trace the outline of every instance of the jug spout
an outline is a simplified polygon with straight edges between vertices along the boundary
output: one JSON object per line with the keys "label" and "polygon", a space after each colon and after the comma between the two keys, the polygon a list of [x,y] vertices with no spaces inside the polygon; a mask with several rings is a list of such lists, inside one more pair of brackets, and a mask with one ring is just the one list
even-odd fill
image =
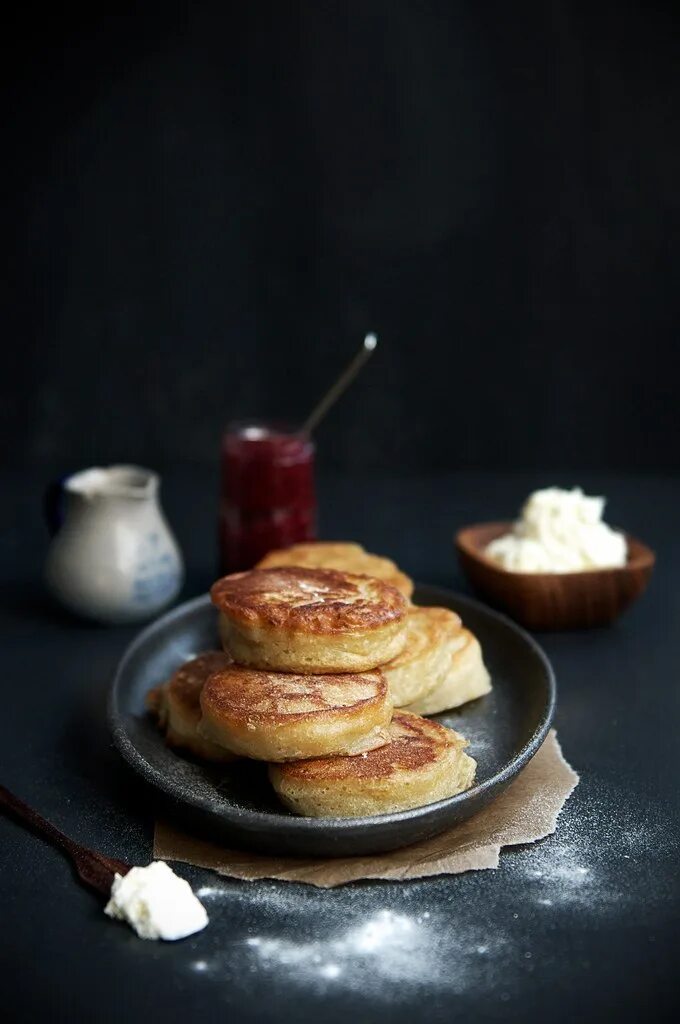
{"label": "jug spout", "polygon": [[122,464],[105,467],[92,467],[73,474],[64,481],[64,488],[67,493],[88,499],[114,497],[136,500],[147,500],[157,494],[159,483],[158,475],[154,472],[139,466]]}

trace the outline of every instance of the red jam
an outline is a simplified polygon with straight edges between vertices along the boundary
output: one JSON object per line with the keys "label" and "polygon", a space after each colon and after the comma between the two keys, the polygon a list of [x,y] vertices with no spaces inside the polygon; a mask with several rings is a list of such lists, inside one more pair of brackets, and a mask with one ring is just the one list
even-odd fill
{"label": "red jam", "polygon": [[316,507],[313,470],[314,445],[308,436],[299,432],[261,423],[250,423],[231,426],[224,435],[222,447],[222,491],[220,513],[220,543],[222,572],[231,572],[250,568],[270,550],[315,538]]}

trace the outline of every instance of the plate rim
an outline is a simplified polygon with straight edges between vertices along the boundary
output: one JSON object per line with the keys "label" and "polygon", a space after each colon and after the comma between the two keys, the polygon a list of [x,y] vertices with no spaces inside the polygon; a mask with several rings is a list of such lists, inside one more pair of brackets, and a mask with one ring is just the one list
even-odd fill
{"label": "plate rim", "polygon": [[[551,663],[541,646],[528,632],[508,616],[471,597],[440,586],[416,582],[415,593],[424,590],[447,601],[455,600],[501,623],[520,636],[533,651],[544,669],[547,683],[548,701],[540,722],[519,753],[498,772],[484,781],[459,794],[416,807],[384,814],[359,817],[327,818],[281,814],[229,805],[218,815],[208,798],[195,794],[180,801],[202,812],[221,817],[224,823],[243,824],[246,819],[256,818],[258,825],[275,830],[282,828],[300,834],[325,827],[334,832],[350,832],[357,829],[391,825],[420,818],[425,819],[435,811],[461,806],[496,788],[500,790],[520,772],[539,750],[552,725],[557,699],[557,684]],[[127,763],[148,782],[168,797],[177,801],[176,787],[168,781],[168,777],[145,758],[132,741],[121,721],[124,714],[118,707],[119,689],[128,664],[151,635],[172,622],[211,604],[209,592],[181,603],[152,621],[138,633],[126,647],[117,665],[107,696],[107,721],[115,747]]]}

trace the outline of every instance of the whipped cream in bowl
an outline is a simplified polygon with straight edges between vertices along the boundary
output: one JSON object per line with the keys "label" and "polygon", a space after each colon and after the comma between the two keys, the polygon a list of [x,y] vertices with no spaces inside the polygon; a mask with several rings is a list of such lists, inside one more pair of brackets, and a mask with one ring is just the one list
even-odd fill
{"label": "whipped cream in bowl", "polygon": [[523,506],[520,519],[515,523],[512,531],[491,541],[484,550],[484,555],[512,573],[570,573],[609,568],[619,568],[627,565],[628,545],[624,535],[614,530],[603,521],[605,498],[585,495],[579,486],[569,490],[551,487],[532,493]]}
{"label": "whipped cream in bowl", "polygon": [[653,550],[631,535],[611,528],[603,519],[605,498],[585,495],[579,487],[569,490],[550,487],[532,493],[523,506],[520,518],[514,523],[496,521],[475,524],[461,528],[456,532],[455,542],[460,564],[472,587],[489,603],[531,630],[581,629],[611,624],[645,591],[656,561]]}

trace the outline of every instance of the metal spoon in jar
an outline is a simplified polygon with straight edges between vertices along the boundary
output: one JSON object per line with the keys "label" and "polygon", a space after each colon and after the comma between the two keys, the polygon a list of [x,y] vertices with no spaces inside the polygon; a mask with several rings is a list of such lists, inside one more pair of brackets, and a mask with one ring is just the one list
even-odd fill
{"label": "metal spoon in jar", "polygon": [[304,424],[303,429],[305,433],[311,434],[332,406],[352,382],[374,351],[377,345],[377,338],[375,334],[369,333],[365,337],[360,349],[319,402],[308,417]]}

